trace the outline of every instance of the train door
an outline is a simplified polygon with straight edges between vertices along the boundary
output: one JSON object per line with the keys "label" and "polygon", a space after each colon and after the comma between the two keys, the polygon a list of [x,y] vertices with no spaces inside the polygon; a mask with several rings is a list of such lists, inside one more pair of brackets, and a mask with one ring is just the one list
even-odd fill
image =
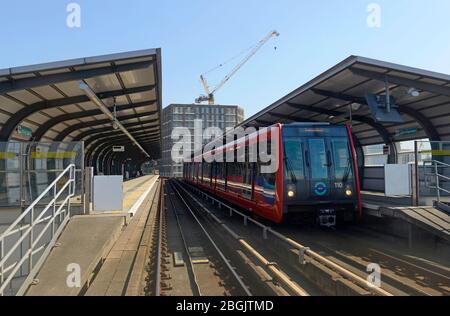
{"label": "train door", "polygon": [[310,200],[323,201],[328,200],[333,194],[334,189],[332,180],[333,176],[331,152],[331,146],[329,140],[323,137],[318,137],[316,138],[312,137],[305,140],[305,152],[307,172],[309,197]]}

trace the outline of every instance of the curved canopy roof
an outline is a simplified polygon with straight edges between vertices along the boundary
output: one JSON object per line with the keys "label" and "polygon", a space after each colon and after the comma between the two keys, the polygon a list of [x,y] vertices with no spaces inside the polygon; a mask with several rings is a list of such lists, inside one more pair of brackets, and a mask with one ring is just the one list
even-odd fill
{"label": "curved canopy roof", "polygon": [[150,155],[154,160],[161,157],[161,56],[160,49],[146,50],[43,64],[31,66],[11,68],[0,70],[0,141],[19,140],[29,140],[16,131],[19,126],[32,130],[32,141],[51,142],[85,141],[87,150],[108,143],[112,145],[128,145],[132,142],[122,131],[113,129],[111,119],[84,93],[79,84],[84,81],[95,93],[100,100],[113,112],[116,105],[118,120]]}
{"label": "curved canopy roof", "polygon": [[[450,140],[450,76],[438,73],[356,56],[352,56],[337,65],[294,91],[244,122],[242,126],[268,126],[276,122],[288,123],[296,121],[313,122],[350,123],[350,117],[353,118],[353,131],[361,145],[388,144],[398,141],[403,141],[427,138],[431,140]],[[390,93],[395,99],[404,122],[395,124],[391,123],[377,123],[373,118],[365,98],[367,94],[385,94],[387,81]],[[412,96],[411,89],[420,92],[420,96]],[[350,115],[350,106],[354,109]]]}

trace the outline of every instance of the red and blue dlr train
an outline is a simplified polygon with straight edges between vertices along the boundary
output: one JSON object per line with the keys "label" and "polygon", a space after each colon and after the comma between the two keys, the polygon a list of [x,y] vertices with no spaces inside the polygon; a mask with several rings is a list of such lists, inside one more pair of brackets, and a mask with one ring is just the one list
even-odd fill
{"label": "red and blue dlr train", "polygon": [[[355,147],[349,125],[332,125],[325,123],[295,123],[293,124],[276,124],[270,128],[261,130],[197,157],[193,161],[184,164],[184,180],[193,185],[272,222],[279,223],[286,221],[314,221],[322,226],[331,227],[339,223],[358,220],[362,215],[361,195]],[[250,161],[248,152],[251,146],[259,146],[262,142],[266,142],[265,148],[271,148],[271,142],[277,142],[275,157],[278,166],[273,173],[262,173],[263,166],[268,166],[259,159],[255,162]],[[236,155],[242,147],[246,148],[246,158],[232,162],[209,162],[212,155],[225,155],[232,152]]]}

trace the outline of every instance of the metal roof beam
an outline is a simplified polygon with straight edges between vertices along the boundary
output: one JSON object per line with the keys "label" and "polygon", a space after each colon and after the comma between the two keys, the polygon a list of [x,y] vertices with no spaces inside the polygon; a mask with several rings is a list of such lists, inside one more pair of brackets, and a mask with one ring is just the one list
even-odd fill
{"label": "metal roof beam", "polygon": [[[419,112],[407,106],[403,105],[398,105],[398,111],[411,117],[419,123],[429,138],[434,141],[440,141],[441,139],[439,134],[437,130],[432,123],[426,116]],[[345,101],[358,103],[362,105],[367,105],[367,101],[363,98],[356,97],[345,94],[316,89],[312,89],[313,92],[320,95]],[[356,120],[355,116],[352,118]]]}
{"label": "metal roof beam", "polygon": [[[103,113],[99,110],[92,110],[86,111],[62,115],[51,119],[39,127],[34,134],[34,139],[39,140],[53,127],[63,122],[71,120],[90,117],[100,115]],[[142,108],[151,105],[155,104],[156,101],[149,101],[147,102],[138,103],[132,104],[123,105],[117,107],[117,112],[126,111],[124,110]],[[158,114],[158,111],[154,111],[154,114]]]}
{"label": "metal roof beam", "polygon": [[[11,117],[4,125],[0,132],[0,141],[8,141],[17,126],[29,116],[37,112],[48,109],[69,105],[80,103],[89,102],[90,100],[86,95],[80,96],[70,97],[53,100],[44,101],[29,105],[20,110]],[[96,95],[101,99],[107,99],[112,97],[116,97],[154,90],[156,86],[154,85],[148,85],[139,87],[99,93]]]}
{"label": "metal roof beam", "polygon": [[[103,135],[99,135],[95,137],[93,137],[91,138],[86,141],[85,142],[85,146],[87,147],[91,144],[97,141],[112,139],[124,139],[124,137],[119,135],[111,135],[107,136]],[[148,137],[146,136],[153,138],[158,139],[160,138],[156,135],[149,134],[147,131],[142,131],[144,132],[137,133],[133,135],[136,138],[141,138],[145,136]]]}
{"label": "metal roof beam", "polygon": [[[94,151],[100,146],[116,141],[125,141],[130,138],[128,138],[125,136],[117,136],[119,137],[100,138],[89,141],[87,145],[85,147],[87,151]],[[154,140],[158,140],[161,138],[160,137],[152,135],[147,136],[149,137],[140,137],[140,139],[144,139],[147,140],[149,139]]]}
{"label": "metal roof beam", "polygon": [[[107,156],[109,152],[112,152],[112,148],[111,148],[108,146],[107,145],[103,151],[98,155],[97,160],[99,164],[99,170],[103,172],[105,172],[105,162],[104,160],[106,156]],[[139,141],[145,140],[148,141],[152,141],[156,139],[149,137],[141,137],[140,136]],[[139,151],[135,153],[136,155],[137,153],[138,155]],[[146,156],[149,158],[150,158],[150,156]]]}
{"label": "metal roof beam", "polygon": [[93,69],[73,71],[63,73],[47,75],[36,77],[13,80],[0,83],[0,95],[20,90],[30,89],[38,87],[66,82],[92,78],[106,75],[148,68],[153,65],[156,61],[146,61],[120,65],[112,65]]}
{"label": "metal roof beam", "polygon": [[294,122],[301,119],[302,121],[307,122],[314,122],[314,121],[307,119],[300,118],[296,118],[290,115],[279,114],[271,112],[266,113],[274,117],[281,119],[289,120]]}
{"label": "metal roof beam", "polygon": [[303,105],[290,102],[287,102],[286,104],[293,108],[300,109],[306,111],[308,111],[314,113],[322,114],[330,116],[339,117],[337,116],[341,116],[347,114],[339,111],[323,109],[311,106]]}
{"label": "metal roof beam", "polygon": [[436,128],[430,120],[424,115],[418,111],[417,111],[406,106],[399,105],[399,112],[403,113],[413,118],[414,119],[420,124],[431,141],[441,141],[441,138]]}
{"label": "metal roof beam", "polygon": [[274,125],[274,123],[272,122],[267,121],[259,119],[256,119],[255,121],[258,125],[267,126],[265,127],[270,126]]}
{"label": "metal roof beam", "polygon": [[[98,148],[96,142],[96,146],[92,146],[87,152],[86,157],[90,158],[92,163],[95,159],[96,154],[100,154],[100,152],[103,152],[106,148],[114,146],[114,145],[129,144],[131,145],[132,143],[130,140],[128,143],[126,138],[119,138],[115,139],[111,139],[107,141],[109,142],[102,143],[98,142]],[[158,143],[159,138],[155,138],[149,137],[147,138],[142,138],[140,139],[141,141]]]}
{"label": "metal roof beam", "polygon": [[362,104],[367,104],[365,98],[356,97],[352,96],[346,94],[333,92],[319,89],[312,89],[310,90],[316,94],[330,98],[351,102]]}
{"label": "metal roof beam", "polygon": [[[72,133],[82,128],[98,126],[98,125],[111,124],[111,120],[107,119],[103,120],[99,120],[90,122],[84,122],[77,124],[71,126],[62,131],[55,139],[54,141],[61,141],[63,140]],[[130,115],[124,116],[116,118],[119,119],[117,120],[123,121],[136,118],[138,117],[134,114]],[[142,116],[138,116],[140,117],[145,117],[155,115],[156,113],[152,111],[153,112],[143,113]],[[154,123],[159,122],[159,119],[155,119],[151,121],[153,122]],[[111,130],[113,130],[113,128],[111,125]]]}
{"label": "metal roof beam", "polygon": [[149,157],[151,156],[147,153],[147,152],[139,143],[117,119],[115,116],[103,102],[101,99],[99,99],[95,93],[85,81],[80,82],[80,88],[82,89],[95,105],[97,105],[102,112],[113,121],[113,125],[114,124],[128,137],[141,149],[143,153]]}
{"label": "metal roof beam", "polygon": [[450,96],[450,87],[441,86],[429,83],[423,82],[418,82],[420,81],[400,77],[387,74],[383,74],[361,69],[351,68],[350,70],[353,74],[364,77],[384,82],[387,80],[390,83],[399,85],[407,87],[410,87],[422,90],[441,95]]}
{"label": "metal roof beam", "polygon": [[[93,140],[88,142],[89,143],[85,146],[86,150],[86,153],[90,153],[92,154],[96,152],[97,148],[97,147],[102,146],[105,144],[110,144],[111,142],[118,141],[124,141],[128,139],[129,138],[123,137],[116,137],[112,138],[111,137],[107,138],[102,138]],[[161,139],[159,138],[161,137],[152,135],[144,138],[141,137],[140,139],[144,139],[146,140],[150,139],[156,141]],[[86,157],[88,156],[87,154]]]}
{"label": "metal roof beam", "polygon": [[[75,137],[72,141],[73,142],[84,141],[89,137],[100,135],[110,136],[117,135],[120,133],[116,131],[111,132],[111,128],[109,127],[105,128],[90,130],[83,132]],[[145,126],[154,122],[150,121],[148,122],[135,122],[137,123],[126,124],[126,128],[130,128],[129,131],[132,132],[136,132],[145,130],[145,131],[153,133],[154,132],[159,132],[159,125]],[[132,128],[133,127],[140,126],[142,125],[144,127]]]}
{"label": "metal roof beam", "polygon": [[[97,160],[99,155],[109,146],[119,145],[126,144],[132,144],[132,141],[124,136],[125,137],[114,139],[110,139],[106,142],[102,144],[97,144],[100,146],[90,146],[92,147],[86,150],[86,154],[85,156],[88,163],[96,168],[96,164],[95,164]],[[159,141],[159,138],[156,139],[154,138],[143,139],[145,138],[141,139],[145,145],[156,143]],[[100,143],[100,141],[98,141],[94,144]]]}

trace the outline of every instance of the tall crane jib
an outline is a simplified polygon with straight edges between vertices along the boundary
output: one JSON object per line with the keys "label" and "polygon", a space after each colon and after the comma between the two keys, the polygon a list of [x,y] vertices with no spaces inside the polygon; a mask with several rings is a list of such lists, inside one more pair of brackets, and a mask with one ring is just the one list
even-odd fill
{"label": "tall crane jib", "polygon": [[269,41],[273,38],[280,36],[281,35],[275,30],[271,32],[257,44],[243,60],[233,68],[231,72],[215,87],[212,89],[210,89],[206,79],[205,74],[200,75],[200,80],[206,95],[201,95],[201,96],[195,100],[196,103],[200,103],[207,102],[211,105],[215,104],[215,96],[216,92],[222,88],[244,65]]}

